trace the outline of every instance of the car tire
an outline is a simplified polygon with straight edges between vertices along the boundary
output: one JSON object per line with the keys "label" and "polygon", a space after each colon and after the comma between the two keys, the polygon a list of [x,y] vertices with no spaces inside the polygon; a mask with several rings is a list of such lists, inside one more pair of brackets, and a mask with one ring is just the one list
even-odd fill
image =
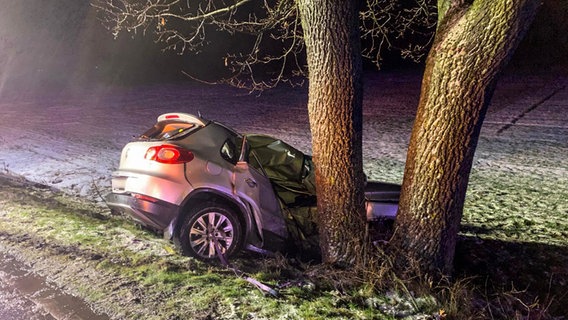
{"label": "car tire", "polygon": [[191,209],[185,217],[179,232],[179,243],[182,253],[185,255],[197,258],[201,260],[210,261],[214,260],[218,258],[215,248],[215,237],[225,258],[231,257],[241,249],[244,237],[242,226],[236,214],[230,208],[216,203],[208,203]]}

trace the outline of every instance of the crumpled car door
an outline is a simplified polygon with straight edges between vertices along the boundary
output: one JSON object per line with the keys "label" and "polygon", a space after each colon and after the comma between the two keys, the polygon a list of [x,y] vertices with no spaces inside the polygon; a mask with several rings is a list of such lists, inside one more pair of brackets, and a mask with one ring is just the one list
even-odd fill
{"label": "crumpled car door", "polygon": [[285,221],[281,211],[280,205],[268,178],[251,166],[245,161],[239,161],[235,166],[234,171],[233,184],[234,192],[251,205],[253,209],[254,218],[265,242],[267,231],[281,238],[280,242],[288,238],[288,234]]}

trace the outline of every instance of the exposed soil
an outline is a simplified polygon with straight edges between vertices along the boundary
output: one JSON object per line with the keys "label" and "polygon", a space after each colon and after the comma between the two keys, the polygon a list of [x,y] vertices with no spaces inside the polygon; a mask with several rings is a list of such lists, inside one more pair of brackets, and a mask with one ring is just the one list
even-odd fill
{"label": "exposed soil", "polygon": [[101,320],[108,319],[107,316],[95,314],[87,304],[82,300],[74,296],[67,294],[57,287],[50,284],[47,279],[36,274],[28,267],[12,256],[0,253],[0,298],[3,302],[0,313],[2,319],[22,320],[39,319],[70,319]]}

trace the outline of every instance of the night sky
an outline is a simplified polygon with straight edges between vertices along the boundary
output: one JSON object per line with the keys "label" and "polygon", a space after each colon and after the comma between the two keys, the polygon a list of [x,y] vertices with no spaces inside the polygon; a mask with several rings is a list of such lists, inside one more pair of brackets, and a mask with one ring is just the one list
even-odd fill
{"label": "night sky", "polygon": [[[88,1],[68,0],[0,0],[0,85],[0,89],[7,90],[11,88],[62,87],[73,85],[99,83],[122,85],[185,79],[181,71],[206,78],[223,72],[223,54],[239,39],[212,40],[210,47],[200,54],[180,56],[172,52],[163,53],[159,44],[154,44],[152,36],[134,36],[122,34],[117,41],[97,20],[95,9],[90,6]],[[552,65],[566,64],[568,53],[568,0],[546,0],[531,30],[511,63],[515,67],[544,69]],[[390,58],[387,63],[396,64],[395,68],[400,66],[400,60]],[[409,61],[404,67],[413,66]]]}

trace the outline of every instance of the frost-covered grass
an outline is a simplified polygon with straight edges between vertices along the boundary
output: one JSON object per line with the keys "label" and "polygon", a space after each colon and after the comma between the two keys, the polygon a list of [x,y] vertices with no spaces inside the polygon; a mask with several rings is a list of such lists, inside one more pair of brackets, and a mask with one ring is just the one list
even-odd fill
{"label": "frost-covered grass", "polygon": [[[232,318],[387,318],[395,314],[434,313],[438,307],[461,319],[468,303],[484,314],[504,318],[545,309],[556,315],[568,314],[568,136],[568,93],[566,76],[514,76],[504,77],[498,87],[487,115],[472,169],[456,257],[456,275],[458,280],[445,299],[433,302],[427,297],[417,303],[395,292],[380,296],[364,288],[350,292],[340,292],[330,287],[314,289],[311,285],[286,288],[282,299],[267,298],[247,283],[222,268],[206,265],[173,253],[169,243],[152,234],[135,227],[130,221],[107,216],[99,196],[110,190],[110,174],[117,166],[121,148],[135,135],[146,130],[160,113],[175,111],[203,114],[243,132],[258,132],[277,136],[306,152],[311,150],[305,89],[279,88],[256,97],[232,88],[172,85],[130,88],[92,88],[88,90],[3,97],[0,101],[0,170],[59,189],[68,195],[49,200],[33,189],[15,189],[0,202],[0,228],[2,249],[21,253],[33,263],[33,257],[43,257],[63,271],[52,277],[91,301],[109,306],[108,313],[132,319],[141,314],[156,318],[189,313],[195,317]],[[407,146],[418,97],[420,76],[416,74],[380,74],[366,79],[364,115],[363,153],[365,171],[370,179],[401,183]],[[243,267],[268,284],[275,285],[293,271],[273,261],[255,257],[240,260]],[[87,207],[77,207],[69,195],[87,199]],[[54,267],[35,262],[46,274]]]}
{"label": "frost-covered grass", "polygon": [[410,297],[396,294],[380,295],[373,291],[355,287],[344,292],[327,285],[323,286],[305,279],[295,284],[279,287],[281,283],[302,280],[294,276],[302,273],[281,259],[269,259],[258,256],[243,256],[234,262],[237,267],[263,282],[278,289],[280,294],[278,298],[267,296],[232,271],[219,265],[203,263],[194,259],[181,256],[174,251],[170,242],[157,238],[155,234],[137,228],[128,220],[103,214],[97,209],[86,207],[84,202],[69,201],[66,196],[11,179],[2,178],[3,184],[0,188],[0,251],[6,252],[31,265],[39,272],[58,285],[85,299],[97,311],[106,313],[114,319],[359,319],[393,319],[395,314],[416,315],[433,312],[437,305],[433,298]]}
{"label": "frost-covered grass", "polygon": [[[557,176],[546,176],[529,172],[508,172],[489,170],[476,170],[472,176],[462,223],[466,225],[464,233],[492,239],[540,243],[554,245],[568,245],[568,186],[562,178]],[[477,232],[467,232],[467,226],[477,226]]]}
{"label": "frost-covered grass", "polygon": [[[506,306],[500,311],[507,315],[512,314],[510,304],[520,303],[516,299],[522,300],[526,309],[533,308],[555,315],[564,315],[568,314],[568,230],[568,128],[555,128],[555,135],[550,135],[551,129],[537,126],[511,127],[500,134],[486,134],[480,141],[469,184],[462,222],[461,239],[456,252],[456,268],[462,276],[473,276],[478,290],[485,290],[489,293],[487,298],[492,304]],[[499,296],[494,292],[508,292],[503,296]],[[536,317],[537,311],[531,316]]]}

